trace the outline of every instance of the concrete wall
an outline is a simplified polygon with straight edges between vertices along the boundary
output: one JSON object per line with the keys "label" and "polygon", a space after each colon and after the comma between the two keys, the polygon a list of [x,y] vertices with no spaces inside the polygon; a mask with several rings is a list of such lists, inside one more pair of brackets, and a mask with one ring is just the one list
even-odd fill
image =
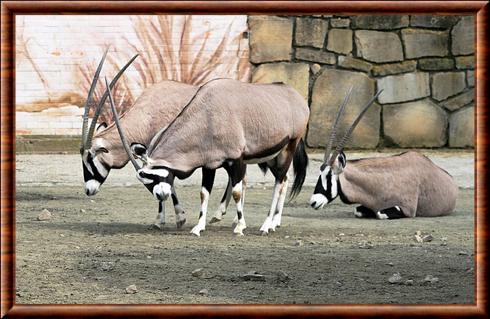
{"label": "concrete wall", "polygon": [[282,81],[295,87],[309,102],[311,114],[306,143],[313,148],[325,146],[338,107],[350,86],[355,88],[340,129],[344,131],[357,115],[361,106],[379,89],[384,89],[377,102],[367,113],[353,135],[349,146],[361,148],[386,147],[472,147],[474,143],[474,82],[475,24],[473,16],[341,16],[324,15],[295,17],[249,16],[250,48],[250,60],[254,66],[252,82],[267,82]]}
{"label": "concrete wall", "polygon": [[[199,84],[215,77],[230,77],[248,81],[250,77],[250,66],[248,62],[247,16],[140,16],[114,15],[110,16],[56,15],[16,16],[16,134],[21,135],[79,135],[81,130],[83,106],[93,73],[106,47],[110,45],[109,54],[101,75],[110,78],[137,52],[141,55],[126,72],[115,92],[116,102],[121,113],[130,106],[145,87],[165,79],[171,79],[195,84]],[[104,92],[101,80],[96,92],[96,98]],[[102,113],[102,119],[111,122],[110,112]]]}

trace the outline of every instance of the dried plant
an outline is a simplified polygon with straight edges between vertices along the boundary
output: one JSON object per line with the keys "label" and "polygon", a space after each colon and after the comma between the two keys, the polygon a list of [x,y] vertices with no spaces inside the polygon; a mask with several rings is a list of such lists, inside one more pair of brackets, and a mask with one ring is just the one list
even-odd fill
{"label": "dried plant", "polygon": [[[248,63],[248,48],[240,48],[241,34],[230,41],[230,32],[233,21],[227,28],[217,47],[211,52],[205,50],[210,36],[215,30],[209,29],[196,35],[191,39],[193,29],[192,22],[192,16],[168,16],[164,15],[146,19],[139,17],[133,18],[133,22],[135,33],[142,46],[143,50],[125,39],[129,47],[140,54],[140,58],[134,63],[140,78],[137,83],[143,88],[163,80],[173,80],[196,85],[201,84],[212,78],[221,77],[237,77],[243,80],[248,80],[250,67]],[[226,56],[227,48],[233,45],[237,46],[236,56]],[[187,49],[189,45],[200,47],[197,51]],[[181,34],[177,42],[171,36],[176,33]],[[234,71],[233,62],[236,58],[237,64]]]}
{"label": "dried plant", "polygon": [[[128,38],[124,38],[129,48],[123,51],[116,50],[116,56],[109,54],[108,58],[109,66],[114,74],[119,70],[120,61],[126,61],[137,52],[140,56],[132,63],[132,68],[136,68],[137,76],[123,76],[118,82],[113,91],[119,114],[123,113],[133,105],[135,98],[130,88],[144,89],[155,83],[165,80],[173,80],[195,85],[199,85],[213,78],[222,77],[229,77],[247,81],[250,77],[250,65],[248,61],[248,46],[242,46],[242,33],[230,39],[230,33],[233,23],[229,24],[218,44],[212,51],[207,50],[208,41],[215,30],[210,28],[193,36],[192,15],[183,16],[161,15],[147,18],[139,16],[131,18],[135,34],[140,44],[134,44]],[[82,79],[80,89],[84,92],[88,92],[92,77],[97,67],[94,63],[78,67]],[[112,113],[105,108],[100,117],[100,121],[112,123]],[[104,87],[99,84],[95,90],[94,104],[104,94]],[[236,51],[230,54],[229,47],[237,47]],[[173,39],[171,34],[179,34],[178,39]],[[198,47],[198,50],[190,50],[189,47]],[[91,115],[95,106],[91,105]]]}
{"label": "dried plant", "polygon": [[[113,96],[115,100],[116,107],[121,114],[130,108],[134,104],[135,99],[128,85],[128,80],[124,81],[124,76],[117,82],[112,91]],[[92,78],[96,71],[97,65],[93,63],[79,66],[79,74],[81,79],[80,88],[83,92],[88,92],[91,84]],[[94,91],[94,95],[89,110],[89,116],[92,116],[98,103],[106,90],[105,86],[100,79]],[[108,124],[112,123],[112,113],[109,108],[104,108],[99,117],[99,122],[105,122]],[[113,60],[115,59],[108,58],[109,66],[110,70],[115,74],[120,68],[118,64]]]}

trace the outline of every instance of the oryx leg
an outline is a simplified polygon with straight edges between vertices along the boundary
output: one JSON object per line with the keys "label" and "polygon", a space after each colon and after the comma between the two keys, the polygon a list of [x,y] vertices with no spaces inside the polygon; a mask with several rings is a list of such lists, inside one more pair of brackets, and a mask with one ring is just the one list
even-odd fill
{"label": "oryx leg", "polygon": [[279,190],[279,198],[276,209],[273,216],[272,223],[272,229],[274,232],[277,227],[280,227],[283,209],[287,192],[288,184],[289,184],[287,174]]}
{"label": "oryx leg", "polygon": [[176,227],[179,229],[184,225],[186,221],[186,217],[185,212],[184,210],[180,204],[174,187],[172,187],[172,195],[171,193],[172,201],[174,206],[176,221]]}
{"label": "oryx leg", "polygon": [[381,219],[397,219],[407,217],[404,213],[403,209],[399,206],[394,206],[379,211],[374,214],[376,214],[376,218]]}
{"label": "oryx leg", "polygon": [[215,223],[221,221],[223,217],[226,213],[226,210],[228,206],[232,196],[232,185],[231,180],[229,177],[227,186],[220,202],[219,208],[217,209],[209,223]]}
{"label": "oryx leg", "polygon": [[361,206],[356,207],[354,213],[355,217],[360,218],[376,218],[376,212],[375,212],[370,209],[366,207],[361,205]]}
{"label": "oryx leg", "polygon": [[246,223],[244,217],[243,209],[244,201],[244,179],[246,171],[246,165],[242,159],[237,159],[232,164],[224,167],[226,169],[231,180],[232,188],[232,196],[235,202],[237,209],[237,218],[236,224],[234,228],[233,233],[237,235],[243,235],[243,230],[246,229]]}
{"label": "oryx leg", "polygon": [[165,202],[163,201],[159,201],[159,207],[158,214],[157,214],[155,222],[148,228],[151,229],[155,229],[153,228],[162,229],[165,223]]}
{"label": "oryx leg", "polygon": [[[275,228],[280,224],[287,188],[287,173],[299,140],[290,142],[275,158],[267,162],[267,164],[275,178],[275,182],[270,210],[266,219],[260,229],[263,235],[267,235],[271,231],[275,231]],[[277,215],[275,222],[274,219],[274,215]]]}
{"label": "oryx leg", "polygon": [[216,170],[212,169],[207,169],[203,167],[202,172],[202,181],[201,194],[200,192],[201,198],[201,205],[199,218],[198,223],[191,231],[192,234],[199,236],[201,231],[205,230],[206,222],[206,217],[209,198],[214,182]]}

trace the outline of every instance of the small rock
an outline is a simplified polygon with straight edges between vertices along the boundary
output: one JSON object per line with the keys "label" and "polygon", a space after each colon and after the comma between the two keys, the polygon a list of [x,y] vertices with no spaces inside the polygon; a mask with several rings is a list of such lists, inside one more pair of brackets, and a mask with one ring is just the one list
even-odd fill
{"label": "small rock", "polygon": [[91,199],[90,201],[91,203],[95,203],[95,201]]}
{"label": "small rock", "polygon": [[152,256],[149,255],[145,258],[149,259],[152,259]]}
{"label": "small rock", "polygon": [[422,238],[422,241],[425,242],[429,242],[433,240],[433,236],[429,234],[426,234],[428,235],[424,235]]}
{"label": "small rock", "polygon": [[303,241],[301,240],[297,240],[294,242],[294,246],[302,246],[303,245]]}
{"label": "small rock", "polygon": [[264,281],[266,280],[264,275],[258,274],[256,271],[252,271],[245,274],[240,277],[246,281]]}
{"label": "small rock", "polygon": [[86,213],[86,210],[84,209],[80,209],[80,213]]}
{"label": "small rock", "polygon": [[439,281],[439,278],[435,277],[431,275],[427,275],[424,279],[423,282],[428,283],[435,283]]}
{"label": "small rock", "polygon": [[392,275],[388,280],[391,284],[397,284],[401,282],[402,280],[402,275],[401,277],[400,273],[396,273]]}
{"label": "small rock", "polygon": [[283,271],[279,271],[277,275],[277,279],[282,282],[286,282],[290,280],[291,280],[291,278],[287,273]]}
{"label": "small rock", "polygon": [[336,281],[336,285],[341,286],[343,285],[342,282],[338,281]]}
{"label": "small rock", "polygon": [[338,236],[345,236],[345,234],[343,233],[339,233]]}
{"label": "small rock", "polygon": [[65,237],[65,235],[63,234],[59,234],[60,237]]}
{"label": "small rock", "polygon": [[414,282],[413,280],[406,280],[405,282],[405,286],[406,285],[412,286]]}
{"label": "small rock", "polygon": [[469,256],[469,253],[468,253],[464,251],[460,251],[459,250],[458,255],[464,255]]}
{"label": "small rock", "polygon": [[192,276],[195,277],[202,277],[204,272],[203,269],[204,268],[200,268],[193,270],[191,273]]}
{"label": "small rock", "polygon": [[360,242],[358,247],[362,249],[370,249],[374,247],[374,246],[371,242],[367,241],[362,241]]}
{"label": "small rock", "polygon": [[199,294],[202,295],[207,295],[208,294],[208,290],[207,289],[203,289],[199,291]]}
{"label": "small rock", "polygon": [[115,263],[113,262],[102,262],[101,265],[101,269],[104,271],[110,271],[114,269]]}
{"label": "small rock", "polygon": [[37,220],[40,221],[46,221],[51,219],[52,218],[52,214],[49,210],[45,209],[43,209],[43,211],[37,216]]}
{"label": "small rock", "polygon": [[287,235],[283,237],[286,239],[289,239],[290,237],[291,236]]}
{"label": "small rock", "polygon": [[136,285],[132,284],[134,285],[129,285],[129,286],[125,288],[126,293],[129,294],[133,294],[137,293],[138,290],[137,289]]}
{"label": "small rock", "polygon": [[395,265],[391,262],[390,262],[385,265],[393,266]]}

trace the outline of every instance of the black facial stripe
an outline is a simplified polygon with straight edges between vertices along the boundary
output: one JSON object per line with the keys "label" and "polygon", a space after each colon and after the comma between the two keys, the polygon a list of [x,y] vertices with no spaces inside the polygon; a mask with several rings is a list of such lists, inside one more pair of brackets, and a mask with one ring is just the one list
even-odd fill
{"label": "black facial stripe", "polygon": [[[95,174],[91,174],[87,167],[86,168],[85,163],[83,163],[83,167],[84,179],[86,181],[93,179],[97,180],[102,185],[107,177],[108,176],[104,177],[99,173],[97,168],[94,163],[92,157],[93,156],[89,153],[87,156],[87,162],[90,167],[91,167],[92,171]],[[103,163],[99,163],[109,172],[110,168],[106,165]]]}
{"label": "black facial stripe", "polygon": [[332,188],[331,177],[331,171],[329,171],[326,176],[327,185],[326,196],[329,202],[333,199],[332,196],[331,192]]}

